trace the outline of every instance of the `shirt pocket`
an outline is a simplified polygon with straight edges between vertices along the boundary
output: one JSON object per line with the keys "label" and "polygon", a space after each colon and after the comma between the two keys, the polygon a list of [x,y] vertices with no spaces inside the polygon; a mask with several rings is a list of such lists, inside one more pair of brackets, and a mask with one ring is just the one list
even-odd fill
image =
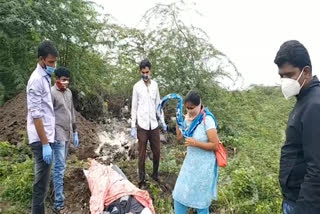
{"label": "shirt pocket", "polygon": [[157,92],[154,88],[153,91],[151,88],[149,92],[150,99],[154,102],[156,101],[156,98]]}

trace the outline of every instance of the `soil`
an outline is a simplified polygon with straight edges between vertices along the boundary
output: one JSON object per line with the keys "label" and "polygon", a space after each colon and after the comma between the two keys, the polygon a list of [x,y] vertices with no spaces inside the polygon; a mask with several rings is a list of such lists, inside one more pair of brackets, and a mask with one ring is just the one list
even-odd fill
{"label": "soil", "polygon": [[[108,119],[98,124],[92,121],[86,120],[81,114],[77,112],[76,117],[80,143],[77,150],[71,145],[67,168],[65,174],[64,182],[65,204],[67,213],[74,214],[86,214],[90,213],[89,209],[90,191],[85,177],[83,171],[83,166],[85,166],[88,158],[93,158],[104,164],[114,163],[115,164],[122,162],[119,166],[123,171],[130,181],[137,185],[138,181],[136,161],[134,161],[137,157],[137,143],[132,141],[129,134],[130,126],[128,122],[125,118],[119,119]],[[26,108],[26,93],[21,93],[0,107],[0,141],[7,141],[12,144],[16,145],[24,143],[28,143],[27,139],[26,128],[27,106]],[[176,175],[166,174],[159,172],[160,181],[159,186],[165,194],[170,194],[174,186]],[[54,197],[52,182],[47,200],[47,214],[53,214],[52,207]],[[150,190],[150,185],[153,180],[148,178],[146,190]],[[82,166],[79,165],[79,160],[82,160]],[[101,147],[99,152],[96,151],[99,146]],[[147,151],[149,157],[151,152]]]}
{"label": "soil", "polygon": [[[0,141],[7,141],[12,144],[17,145],[23,143],[28,143],[27,139],[26,128],[27,109],[26,104],[26,93],[21,93],[6,103],[0,109]],[[65,191],[66,205],[68,213],[76,214],[89,213],[89,205],[90,193],[85,176],[84,175],[81,167],[68,167],[67,168],[64,179],[65,183],[64,187]],[[85,161],[89,158],[97,158],[95,151],[99,143],[99,141],[97,133],[100,132],[99,126],[94,122],[86,120],[79,112],[76,113],[77,129],[79,136],[79,147],[76,151],[72,144],[70,150],[70,159],[73,159],[73,155],[77,157],[76,159]],[[49,201],[47,210],[49,214],[52,213],[51,208],[53,200],[52,184],[49,192],[48,201]]]}
{"label": "soil", "polygon": [[[22,143],[27,143],[26,125],[27,123],[27,114],[26,93],[21,93],[6,103],[0,109],[0,141],[7,141],[12,144],[16,145]],[[76,115],[77,127],[80,139],[79,148],[77,155],[80,160],[91,158],[95,157],[94,149],[98,143],[98,137],[97,133],[99,129],[96,123],[86,120],[81,114],[77,112]],[[71,153],[75,150],[71,149]]]}
{"label": "soil", "polygon": [[13,144],[17,144],[23,142],[25,137],[26,137],[26,117],[27,113],[26,100],[26,94],[24,93],[20,93],[14,98],[5,103],[0,109],[0,141],[8,141]]}
{"label": "soil", "polygon": [[[90,212],[89,206],[90,196],[90,191],[88,186],[87,181],[81,168],[67,168],[64,179],[64,189],[66,213],[64,214],[89,214]],[[52,210],[52,206],[54,201],[54,194],[52,184],[51,185],[47,201],[50,203],[47,203],[47,214],[55,214]]]}

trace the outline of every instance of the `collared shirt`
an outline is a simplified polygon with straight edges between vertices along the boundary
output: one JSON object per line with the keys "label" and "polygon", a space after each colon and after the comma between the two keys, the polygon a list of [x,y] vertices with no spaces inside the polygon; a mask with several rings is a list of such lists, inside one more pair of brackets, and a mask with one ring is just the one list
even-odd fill
{"label": "collared shirt", "polygon": [[[132,121],[131,127],[136,127],[136,122],[143,129],[148,130],[152,130],[158,128],[158,123],[156,113],[157,108],[160,103],[160,98],[158,86],[156,82],[152,80],[148,86],[147,86],[143,80],[139,80],[134,86],[133,89],[132,102],[131,117]],[[164,124],[164,117],[162,113],[160,120]]]}
{"label": "collared shirt", "polygon": [[55,140],[58,141],[68,141],[73,138],[72,137],[73,130],[72,126],[75,122],[75,115],[73,103],[71,90],[67,88],[65,91],[61,91],[57,86],[56,83],[51,89],[53,105],[55,114]]}
{"label": "collared shirt", "polygon": [[55,120],[52,101],[51,94],[50,86],[51,79],[47,73],[43,69],[38,63],[37,66],[30,77],[26,90],[27,96],[27,106],[28,110],[27,123],[27,129],[29,144],[40,141],[40,139],[35,128],[34,119],[41,118],[43,123],[44,129],[49,142],[52,143],[54,142],[54,132]]}

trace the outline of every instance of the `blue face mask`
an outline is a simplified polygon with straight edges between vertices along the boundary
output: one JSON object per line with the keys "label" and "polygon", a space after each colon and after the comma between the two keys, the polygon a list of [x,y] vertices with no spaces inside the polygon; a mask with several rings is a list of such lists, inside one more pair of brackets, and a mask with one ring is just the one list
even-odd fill
{"label": "blue face mask", "polygon": [[47,65],[45,69],[44,67],[45,72],[51,77],[51,76],[55,69],[55,67],[48,66]]}
{"label": "blue face mask", "polygon": [[141,75],[141,78],[145,81],[147,81],[149,78],[149,76],[147,75]]}

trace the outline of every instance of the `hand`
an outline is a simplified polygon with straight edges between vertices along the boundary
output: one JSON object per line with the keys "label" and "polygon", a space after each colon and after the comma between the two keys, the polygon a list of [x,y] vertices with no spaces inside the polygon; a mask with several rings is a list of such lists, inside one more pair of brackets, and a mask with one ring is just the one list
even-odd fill
{"label": "hand", "polygon": [[131,134],[132,138],[137,139],[137,128],[133,127],[131,130]]}
{"label": "hand", "polygon": [[162,124],[162,128],[164,133],[168,132],[167,131],[167,127],[168,128],[166,124],[164,124],[166,123]]}
{"label": "hand", "polygon": [[78,132],[74,132],[74,140],[73,138],[75,148],[76,148],[80,145],[79,144]]}
{"label": "hand", "polygon": [[195,148],[197,141],[193,138],[190,137],[186,138],[185,142],[185,146],[194,146]]}
{"label": "hand", "polygon": [[50,145],[49,144],[51,143],[46,143],[48,144],[43,144],[42,147],[42,151],[43,159],[47,164],[51,164],[52,158],[52,150]]}

